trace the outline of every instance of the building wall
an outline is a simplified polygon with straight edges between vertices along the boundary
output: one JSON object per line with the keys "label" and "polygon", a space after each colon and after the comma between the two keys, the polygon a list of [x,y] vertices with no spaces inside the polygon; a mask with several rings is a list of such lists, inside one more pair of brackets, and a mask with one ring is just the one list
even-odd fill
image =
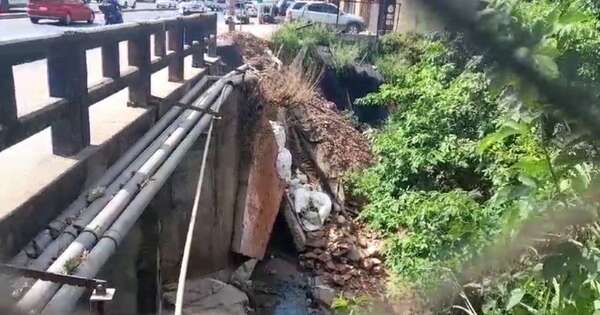
{"label": "building wall", "polygon": [[[453,26],[445,23],[440,12],[438,12],[425,4],[424,0],[396,0],[397,7],[396,12],[394,31],[399,32],[417,32],[421,33],[428,32],[443,31]],[[378,24],[379,10],[381,0],[358,0],[354,1],[340,1],[340,6],[345,12],[362,16],[367,24],[367,30],[371,33],[376,33]],[[474,0],[455,0],[452,4],[460,8],[462,14],[468,14],[474,13],[478,2]]]}

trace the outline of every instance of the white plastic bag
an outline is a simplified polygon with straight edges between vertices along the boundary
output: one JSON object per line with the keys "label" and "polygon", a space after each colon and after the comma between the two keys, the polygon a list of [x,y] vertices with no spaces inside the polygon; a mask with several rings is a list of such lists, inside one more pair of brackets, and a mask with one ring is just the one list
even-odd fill
{"label": "white plastic bag", "polygon": [[285,129],[282,125],[275,121],[270,121],[271,126],[275,136],[275,138],[279,148],[285,148],[286,142],[286,134]]}
{"label": "white plastic bag", "polygon": [[307,185],[301,185],[293,191],[294,197],[294,207],[299,216],[305,230],[310,231],[318,230],[322,228],[332,209],[332,203],[328,195],[324,193],[316,191],[311,191]]}
{"label": "white plastic bag", "polygon": [[278,153],[276,165],[277,170],[279,177],[287,183],[291,182],[292,173],[291,169],[292,165],[292,157],[290,151],[285,148],[280,148]]}

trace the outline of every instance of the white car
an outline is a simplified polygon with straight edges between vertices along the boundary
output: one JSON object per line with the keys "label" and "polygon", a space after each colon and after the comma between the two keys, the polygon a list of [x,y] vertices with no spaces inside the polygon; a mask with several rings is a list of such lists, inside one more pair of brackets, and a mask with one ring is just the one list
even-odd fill
{"label": "white car", "polygon": [[134,9],[136,6],[137,0],[117,0],[120,6],[124,8],[130,8]]}
{"label": "white car", "polygon": [[176,9],[178,5],[178,2],[175,0],[156,0],[156,8],[158,9],[162,8],[169,9]]}
{"label": "white car", "polygon": [[192,0],[190,1],[186,1],[179,3],[178,9],[180,14],[183,15],[187,15],[197,13],[203,13],[207,12],[207,8],[204,2],[196,0]]}
{"label": "white car", "polygon": [[258,15],[258,10],[256,6],[252,3],[246,3],[246,10],[249,17],[257,17]]}
{"label": "white car", "polygon": [[299,1],[292,3],[288,8],[286,12],[286,21],[291,22],[297,19],[302,13],[302,11],[304,7],[307,3],[307,1]]}
{"label": "white car", "polygon": [[349,33],[357,34],[364,30],[366,25],[364,19],[361,17],[353,14],[349,14],[339,10],[339,16],[338,13],[338,8],[334,4],[328,3],[311,1],[306,3],[302,9],[299,19],[309,22],[326,24],[327,25],[335,25]]}

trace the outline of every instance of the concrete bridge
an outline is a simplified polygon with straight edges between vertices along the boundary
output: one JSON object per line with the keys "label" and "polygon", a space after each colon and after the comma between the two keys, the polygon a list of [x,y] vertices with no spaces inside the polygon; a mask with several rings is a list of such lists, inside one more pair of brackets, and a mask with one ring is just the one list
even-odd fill
{"label": "concrete bridge", "polygon": [[[196,15],[25,40],[17,40],[0,45],[0,150],[8,150],[50,127],[53,154],[75,160],[67,169],[36,193],[17,205],[0,206],[0,254],[8,265],[2,269],[22,274],[4,277],[2,303],[20,311],[47,314],[65,314],[85,307],[90,290],[70,284],[95,278],[105,279],[117,292],[109,313],[132,314],[161,312],[161,287],[177,279],[192,208],[198,208],[196,220],[191,222],[197,231],[191,241],[189,277],[199,276],[234,266],[246,257],[260,258],[264,255],[282,193],[282,186],[275,169],[277,148],[271,131],[263,132],[269,125],[257,113],[257,106],[249,101],[254,80],[225,47],[226,59],[218,56],[216,15]],[[20,116],[17,109],[15,65],[46,59],[49,99],[40,108]],[[141,109],[141,113],[99,145],[90,145],[94,128],[90,121],[90,109],[124,90],[128,91],[127,106]],[[100,48],[101,80],[93,85],[88,83],[89,51]],[[153,75],[166,70],[168,82],[159,82]],[[194,206],[199,172],[203,186]],[[153,95],[156,87],[170,86],[161,96]],[[128,67],[122,64],[124,48]]]}

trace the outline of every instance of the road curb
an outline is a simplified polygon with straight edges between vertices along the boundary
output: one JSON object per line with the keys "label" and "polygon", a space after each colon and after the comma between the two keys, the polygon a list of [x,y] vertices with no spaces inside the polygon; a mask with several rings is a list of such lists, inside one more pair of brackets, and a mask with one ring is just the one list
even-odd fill
{"label": "road curb", "polygon": [[[136,12],[148,12],[169,11],[175,11],[178,9],[154,8],[151,8],[147,9],[126,9],[122,10],[123,13]],[[0,20],[19,19],[28,17],[27,13],[9,13],[5,14],[0,14]],[[98,10],[94,10],[95,15],[96,14],[102,12]]]}
{"label": "road curb", "polygon": [[27,17],[27,13],[9,13],[5,14],[0,14],[0,20],[15,19],[21,18],[25,18]]}

